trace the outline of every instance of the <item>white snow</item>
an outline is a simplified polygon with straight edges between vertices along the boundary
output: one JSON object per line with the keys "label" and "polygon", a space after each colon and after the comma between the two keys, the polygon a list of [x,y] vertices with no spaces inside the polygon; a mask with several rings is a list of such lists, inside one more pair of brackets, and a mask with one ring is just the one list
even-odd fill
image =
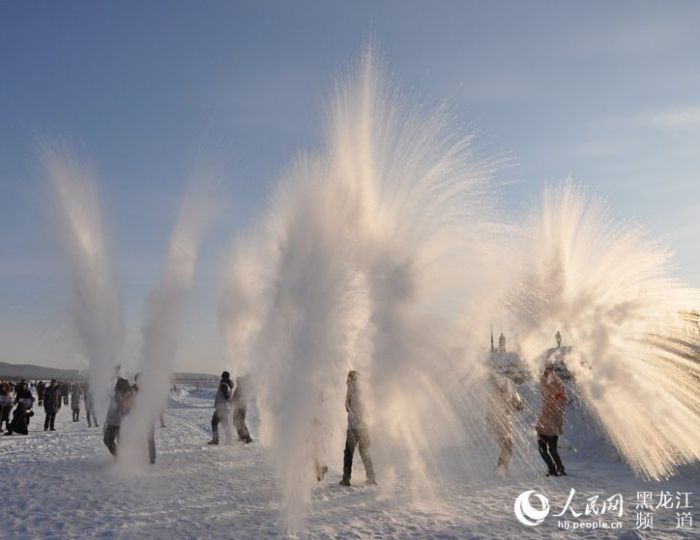
{"label": "white snow", "polygon": [[[82,410],[80,423],[72,423],[69,407],[62,407],[57,416],[57,432],[43,432],[43,410],[36,410],[28,436],[0,436],[0,538],[95,538],[108,539],[252,538],[286,537],[285,525],[271,460],[260,444],[208,447],[213,393],[205,390],[172,396],[165,415],[166,427],[157,431],[158,458],[156,465],[136,472],[115,464],[101,441],[102,428],[88,428]],[[656,509],[654,530],[636,533],[634,503],[637,491],[695,491],[700,483],[699,469],[683,469],[677,479],[666,482],[645,482],[634,477],[626,465],[586,446],[574,454],[563,445],[562,455],[570,477],[546,479],[540,470],[513,473],[513,478],[481,480],[461,476],[439,484],[434,498],[417,503],[401,480],[390,497],[379,488],[365,486],[361,462],[356,458],[352,489],[341,487],[342,448],[336,448],[328,460],[329,475],[313,489],[310,511],[300,538],[617,538],[696,538],[698,530],[676,531],[675,510]],[[529,528],[516,521],[513,511],[514,498],[529,488],[549,496],[553,510],[560,510],[573,486],[576,490],[575,506],[581,511],[587,496],[623,493],[625,505],[622,531],[562,531],[551,516],[540,526]],[[258,433],[258,419],[254,407],[248,416],[254,438]],[[515,452],[532,451],[516,445]],[[377,471],[380,485],[383,471]]]}

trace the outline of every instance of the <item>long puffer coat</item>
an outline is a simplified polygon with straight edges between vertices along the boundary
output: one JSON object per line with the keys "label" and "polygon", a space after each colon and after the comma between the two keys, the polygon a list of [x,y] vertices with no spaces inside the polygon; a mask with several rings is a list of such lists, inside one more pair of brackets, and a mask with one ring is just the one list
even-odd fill
{"label": "long puffer coat", "polygon": [[546,436],[557,436],[561,435],[563,431],[564,411],[567,402],[567,398],[563,382],[555,372],[552,371],[541,376],[540,385],[543,402],[542,407],[536,429],[538,434]]}

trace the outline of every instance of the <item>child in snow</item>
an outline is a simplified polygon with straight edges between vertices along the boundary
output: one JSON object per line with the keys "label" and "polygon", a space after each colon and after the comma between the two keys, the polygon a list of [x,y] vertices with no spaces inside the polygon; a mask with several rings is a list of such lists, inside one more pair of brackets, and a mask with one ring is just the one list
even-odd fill
{"label": "child in snow", "polygon": [[4,435],[11,435],[14,433],[26,435],[28,434],[27,416],[28,413],[25,404],[19,401],[13,413],[12,423],[9,424],[7,433]]}

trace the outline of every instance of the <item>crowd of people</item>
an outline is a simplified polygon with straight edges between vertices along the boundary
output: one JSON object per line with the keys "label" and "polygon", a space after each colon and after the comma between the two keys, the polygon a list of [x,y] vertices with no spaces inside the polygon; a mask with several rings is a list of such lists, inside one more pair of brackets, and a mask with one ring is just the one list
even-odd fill
{"label": "crowd of people", "polygon": [[[95,414],[93,397],[86,383],[74,383],[52,380],[47,384],[43,381],[28,382],[23,378],[19,383],[0,382],[0,433],[5,427],[6,435],[27,435],[30,420],[34,415],[34,396],[30,388],[35,388],[37,405],[45,410],[44,431],[54,431],[56,415],[62,406],[70,405],[73,422],[79,422],[82,402],[88,427],[100,427]],[[558,437],[562,434],[565,410],[568,400],[564,384],[551,361],[547,361],[539,382],[542,403],[536,427],[538,450],[547,467],[547,476],[565,476],[566,472],[558,451]],[[525,402],[519,395],[512,379],[493,368],[490,379],[491,389],[486,422],[500,450],[495,469],[501,476],[507,472],[513,452],[513,429],[514,415],[525,408]],[[254,442],[246,423],[247,402],[250,396],[250,381],[248,377],[237,377],[234,381],[228,371],[223,371],[214,400],[214,412],[211,420],[212,438],[208,444],[217,446],[220,442],[219,428],[223,428],[225,445],[233,442],[232,425],[239,440],[247,444]],[[372,460],[369,452],[370,442],[360,390],[360,377],[358,371],[352,370],[348,372],[345,405],[347,416],[347,426],[341,485],[350,486],[354,453],[357,447],[364,466],[367,484],[375,484],[376,480]],[[132,384],[126,378],[117,377],[104,424],[103,442],[115,459],[118,455],[120,430],[123,420],[132,410],[135,396],[139,390],[137,373]],[[150,464],[156,462],[155,417],[148,428],[147,443]],[[314,455],[314,470],[319,482],[329,468],[320,462],[318,455]],[[505,351],[505,338],[501,337],[498,350]],[[161,427],[165,427],[162,410],[159,417]],[[557,346],[561,347],[561,335],[557,333]]]}
{"label": "crowd of people", "polygon": [[55,431],[55,417],[62,406],[68,406],[69,402],[74,422],[78,422],[82,403],[87,415],[88,426],[91,426],[91,418],[97,428],[98,424],[94,412],[93,399],[88,389],[87,383],[50,380],[48,384],[41,380],[29,382],[24,378],[18,382],[8,381],[0,382],[0,434],[4,431],[4,435],[27,435],[31,417],[35,415],[35,404],[44,410],[44,431]]}

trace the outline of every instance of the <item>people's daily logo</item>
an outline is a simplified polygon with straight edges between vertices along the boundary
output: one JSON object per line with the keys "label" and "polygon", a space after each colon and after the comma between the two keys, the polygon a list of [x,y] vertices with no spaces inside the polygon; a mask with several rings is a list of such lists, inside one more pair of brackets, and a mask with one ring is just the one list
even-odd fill
{"label": "people's daily logo", "polygon": [[[536,526],[542,523],[549,513],[550,509],[549,500],[543,495],[535,492],[535,490],[529,490],[520,494],[516,499],[514,505],[514,510],[516,518],[523,524],[527,526]],[[534,508],[530,500],[532,495],[538,500],[540,508]]]}

